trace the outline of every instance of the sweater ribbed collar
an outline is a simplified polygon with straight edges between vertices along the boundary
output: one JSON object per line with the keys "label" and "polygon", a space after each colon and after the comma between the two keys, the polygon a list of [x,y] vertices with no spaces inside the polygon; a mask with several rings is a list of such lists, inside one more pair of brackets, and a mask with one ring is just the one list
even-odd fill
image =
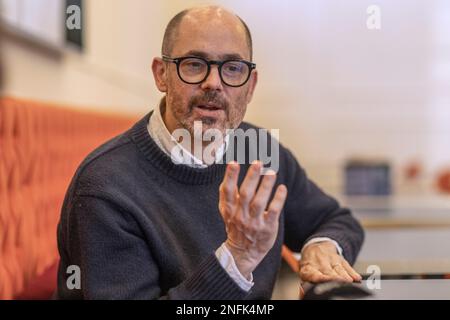
{"label": "sweater ribbed collar", "polygon": [[225,154],[221,164],[216,163],[211,165],[206,168],[195,168],[182,164],[175,164],[172,160],[155,142],[151,137],[148,131],[147,126],[149,120],[153,112],[151,111],[134,125],[131,130],[131,138],[132,140],[150,163],[156,168],[164,173],[169,177],[185,184],[196,185],[208,184],[223,178],[226,167],[225,162]]}

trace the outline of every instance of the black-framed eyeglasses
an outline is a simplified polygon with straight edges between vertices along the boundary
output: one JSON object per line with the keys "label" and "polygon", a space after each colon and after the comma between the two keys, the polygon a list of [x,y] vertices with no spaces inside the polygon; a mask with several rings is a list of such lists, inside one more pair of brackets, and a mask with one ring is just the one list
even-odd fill
{"label": "black-framed eyeglasses", "polygon": [[206,80],[210,73],[211,69],[211,65],[217,65],[220,77],[223,83],[231,87],[239,87],[244,85],[250,77],[251,71],[256,68],[256,64],[245,60],[234,59],[221,61],[211,60],[207,60],[203,58],[192,56],[173,58],[163,55],[162,59],[167,62],[172,62],[176,64],[179,78],[184,82],[190,84],[198,84]]}

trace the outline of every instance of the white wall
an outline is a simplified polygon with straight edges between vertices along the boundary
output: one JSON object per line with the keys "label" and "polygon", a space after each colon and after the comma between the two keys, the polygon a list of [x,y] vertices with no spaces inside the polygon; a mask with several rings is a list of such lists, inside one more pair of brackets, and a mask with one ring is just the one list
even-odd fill
{"label": "white wall", "polygon": [[[211,2],[222,4],[234,10],[247,21],[253,33],[255,58],[260,76],[255,98],[249,107],[246,119],[267,128],[280,128],[281,141],[293,150],[314,179],[328,190],[334,193],[341,183],[341,164],[352,155],[373,156],[390,159],[397,167],[414,158],[423,159],[430,179],[439,167],[450,162],[450,3],[445,0],[379,0],[375,3],[381,7],[381,31],[368,30],[366,26],[366,8],[374,2],[363,0],[326,0],[274,1],[225,0]],[[8,70],[6,92],[10,94],[97,108],[105,108],[142,114],[153,107],[161,95],[155,90],[149,66],[153,56],[158,55],[165,25],[173,14],[182,9],[206,1],[86,0],[86,53],[82,55],[71,52],[60,62],[24,49],[11,42],[3,49]]]}
{"label": "white wall", "polygon": [[6,72],[4,92],[11,95],[65,103],[82,107],[108,109],[141,114],[156,101],[157,95],[151,74],[150,65],[153,56],[158,54],[164,26],[168,20],[159,13],[166,11],[164,1],[134,1],[136,6],[131,6],[129,1],[117,0],[85,0],[85,33],[86,50],[83,55],[69,49],[62,59],[56,59],[36,52],[15,42],[7,41],[3,47],[3,53]]}

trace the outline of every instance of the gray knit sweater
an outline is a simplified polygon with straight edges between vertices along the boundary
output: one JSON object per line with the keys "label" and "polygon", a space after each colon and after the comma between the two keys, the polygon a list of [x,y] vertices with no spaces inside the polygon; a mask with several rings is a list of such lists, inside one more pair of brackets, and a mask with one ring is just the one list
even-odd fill
{"label": "gray knit sweater", "polygon": [[[86,158],[76,172],[67,191],[58,228],[58,245],[61,259],[58,276],[58,296],[62,299],[270,299],[281,260],[281,247],[283,243],[293,250],[299,251],[308,240],[315,237],[328,237],[337,241],[343,250],[344,257],[352,264],[355,260],[363,241],[363,230],[348,209],[341,208],[335,200],[326,194],[309,180],[290,151],[280,145],[277,184],[284,183],[288,189],[288,197],[280,217],[280,228],[275,244],[253,273],[255,286],[247,293],[240,289],[218,262],[214,252],[226,239],[225,227],[218,209],[219,186],[224,176],[225,164],[214,164],[205,169],[198,169],[183,165],[175,165],[148,135],[147,126],[150,112],[130,129],[99,147]],[[70,265],[79,266],[81,273],[81,288],[68,289],[67,280],[71,273],[66,271]],[[243,179],[249,165],[241,165],[239,184]],[[244,122],[239,126],[244,130],[256,127]],[[246,152],[253,146],[246,145]]]}

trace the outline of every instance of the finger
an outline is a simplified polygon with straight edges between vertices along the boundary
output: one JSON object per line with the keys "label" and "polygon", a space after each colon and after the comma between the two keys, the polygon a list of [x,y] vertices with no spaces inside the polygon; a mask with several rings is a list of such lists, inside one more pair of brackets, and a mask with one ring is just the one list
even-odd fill
{"label": "finger", "polygon": [[233,161],[228,164],[227,167],[225,175],[220,187],[220,193],[222,197],[223,195],[223,200],[229,202],[234,202],[237,189],[237,184],[239,172],[240,167],[239,164]]}
{"label": "finger", "polygon": [[239,190],[239,196],[240,202],[244,207],[248,206],[254,195],[260,179],[261,173],[261,161],[254,161],[248,170],[243,182],[242,183]]}
{"label": "finger", "polygon": [[240,166],[235,162],[230,162],[227,166],[226,172],[223,180],[220,186],[219,191],[219,208],[222,214],[230,214],[229,210],[222,210],[227,208],[230,209],[235,204],[237,196],[237,184],[239,173]]}
{"label": "finger", "polygon": [[353,282],[353,278],[349,275],[345,268],[341,265],[336,265],[333,269],[339,276],[339,278],[346,282]]}
{"label": "finger", "polygon": [[306,266],[306,267],[301,268],[299,273],[300,277],[303,282],[308,282],[317,283],[329,281],[331,280],[331,277],[322,273],[322,272],[315,268],[310,266]]}
{"label": "finger", "polygon": [[324,265],[319,268],[319,269],[324,275],[329,277],[331,279],[328,281],[341,281],[341,276],[337,273],[335,269],[328,265]]}
{"label": "finger", "polygon": [[274,171],[270,169],[267,173],[262,180],[257,192],[250,204],[250,211],[253,216],[260,216],[265,210],[267,206],[272,190],[276,180],[276,175]]}
{"label": "finger", "polygon": [[343,262],[343,266],[346,270],[348,274],[352,277],[353,281],[359,282],[362,281],[362,276],[355,271],[350,265],[347,261],[344,260]]}
{"label": "finger", "polygon": [[284,205],[287,195],[287,189],[285,185],[279,185],[271,202],[267,211],[267,218],[269,223],[273,223],[273,222],[278,220],[279,215]]}

